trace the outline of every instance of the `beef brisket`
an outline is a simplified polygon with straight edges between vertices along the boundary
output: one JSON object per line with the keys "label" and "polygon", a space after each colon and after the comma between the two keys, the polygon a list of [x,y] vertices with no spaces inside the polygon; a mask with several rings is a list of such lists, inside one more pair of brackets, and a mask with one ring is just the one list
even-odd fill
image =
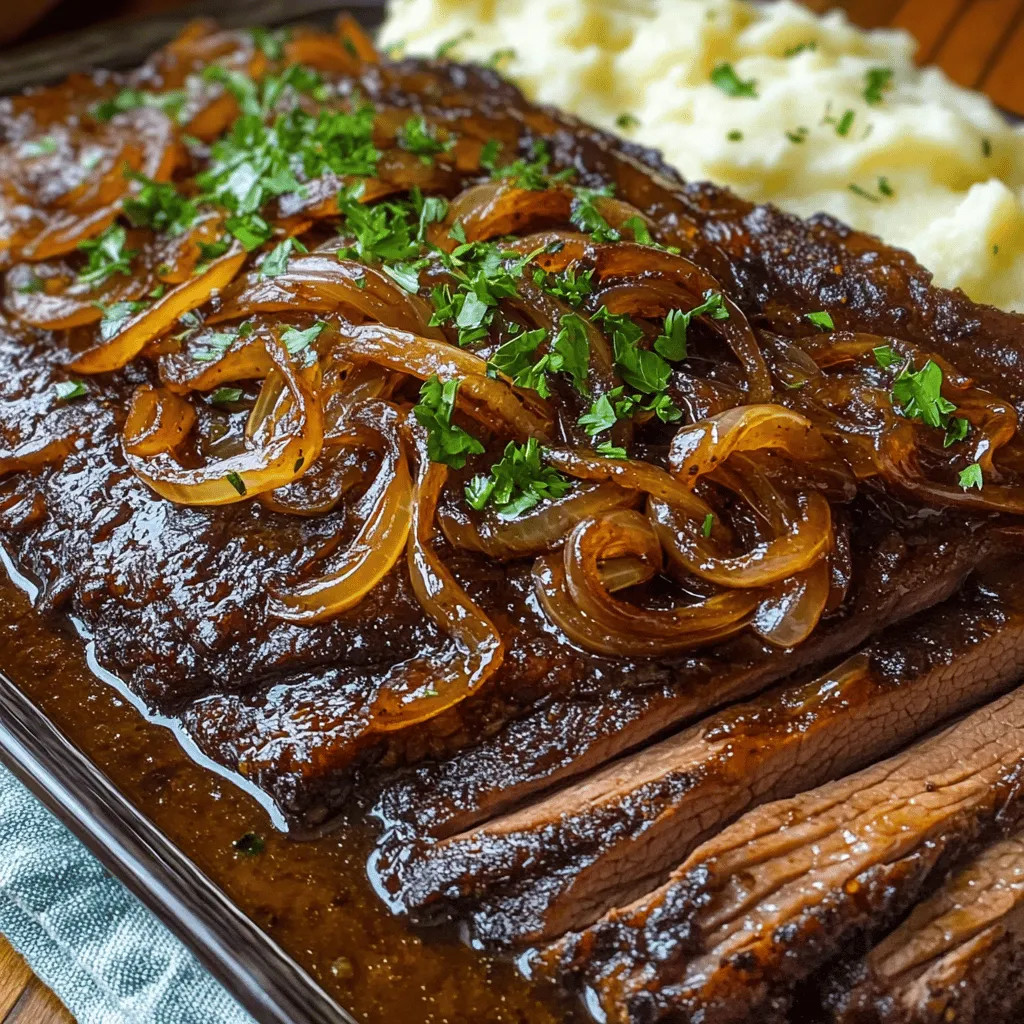
{"label": "beef brisket", "polygon": [[892,628],[847,661],[808,683],[775,689],[755,702],[730,708],[689,730],[617,762],[575,784],[468,833],[452,837],[401,863],[400,903],[420,919],[471,918],[475,938],[489,944],[530,945],[588,925],[608,909],[639,897],[662,882],[673,865],[743,812],[759,804],[790,796],[848,773],[889,753],[951,716],[992,698],[1024,673],[1024,588],[1015,570],[999,579],[970,584],[956,599],[906,625]]}
{"label": "beef brisket", "polygon": [[1021,970],[1024,966],[1024,834],[1018,834],[984,849],[931,897],[916,907],[907,920],[872,950],[864,960],[843,968],[825,999],[836,1024],[1002,1024],[1016,1024],[1024,998]]}
{"label": "beef brisket", "polygon": [[1024,689],[1018,689],[919,745],[838,782],[751,811],[691,854],[665,885],[632,904],[611,912],[589,929],[569,935],[537,956],[539,966],[592,986],[610,1022],[700,1021],[704,1024],[731,1024],[756,1019],[766,1022],[785,1022],[794,986],[860,938],[891,925],[957,861],[1004,828],[1014,828],[1024,814]]}

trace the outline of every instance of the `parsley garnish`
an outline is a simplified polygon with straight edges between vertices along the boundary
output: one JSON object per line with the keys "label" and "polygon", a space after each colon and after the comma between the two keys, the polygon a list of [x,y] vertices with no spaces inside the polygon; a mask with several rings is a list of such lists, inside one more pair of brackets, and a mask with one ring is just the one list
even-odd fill
{"label": "parsley garnish", "polygon": [[711,536],[714,520],[714,515],[711,513],[707,513],[703,521],[701,530],[703,537],[708,538]]}
{"label": "parsley garnish", "polygon": [[70,401],[85,396],[89,390],[83,381],[67,381],[59,382],[54,385],[54,390],[58,399],[62,401]]}
{"label": "parsley garnish", "polygon": [[339,258],[355,258],[366,261],[373,260],[400,262],[419,256],[420,247],[414,232],[412,218],[415,211],[413,205],[400,202],[386,201],[370,205],[358,202],[358,191],[339,194],[338,205],[344,219],[344,233],[353,237],[354,245],[338,251]]}
{"label": "parsley garnish", "polygon": [[961,488],[966,491],[972,488],[983,489],[983,477],[981,468],[978,463],[973,463],[960,473],[958,479]]}
{"label": "parsley garnish", "polygon": [[120,301],[107,306],[98,304],[103,311],[103,316],[100,323],[100,336],[103,341],[109,341],[120,333],[126,323],[137,314],[146,308],[147,303],[143,301]]}
{"label": "parsley garnish", "polygon": [[443,42],[437,47],[436,54],[436,58],[440,60],[447,59],[452,52],[463,42],[468,39],[473,37],[474,33],[472,30],[467,30],[456,36]]}
{"label": "parsley garnish", "polygon": [[819,311],[805,314],[804,318],[823,331],[831,331],[835,329],[834,321],[830,314],[826,311]]}
{"label": "parsley garnish", "polygon": [[236,403],[243,397],[243,391],[241,388],[219,387],[211,395],[210,400],[212,404],[219,405]]}
{"label": "parsley garnish", "polygon": [[875,203],[879,202],[879,197],[874,195],[855,183],[851,183],[847,186],[849,190],[862,198]]}
{"label": "parsley garnish", "polygon": [[[439,196],[420,197],[419,208],[419,219],[416,240],[421,243],[425,241],[427,227],[431,224],[442,222],[447,215],[449,205],[446,198]],[[413,198],[414,206],[417,205],[418,190],[413,190]]]}
{"label": "parsley garnish", "polygon": [[515,379],[533,366],[532,356],[547,337],[547,331],[542,328],[530,331],[522,331],[498,347],[488,362],[488,371],[499,372]]}
{"label": "parsley garnish", "polygon": [[[200,254],[200,258],[197,270],[201,267],[224,255],[231,248],[231,243],[225,239],[221,239],[210,243],[202,241],[197,241],[197,245]],[[167,268],[163,273],[169,273],[171,268]]]}
{"label": "parsley garnish", "polygon": [[542,464],[540,447],[536,438],[530,438],[525,444],[509,443],[506,447],[502,458],[492,466],[489,475],[476,475],[465,488],[467,504],[479,512],[492,503],[503,517],[514,518],[543,501],[560,498],[572,488],[572,482],[553,468]]}
{"label": "parsley garnish", "polygon": [[625,112],[618,115],[615,122],[616,126],[622,130],[631,130],[640,126],[640,121],[635,115]]}
{"label": "parsley garnish", "polygon": [[875,347],[872,350],[877,363],[882,369],[887,369],[899,361],[899,357],[889,345]]}
{"label": "parsley garnish", "polygon": [[907,366],[900,372],[892,386],[892,399],[899,404],[902,415],[909,419],[916,419],[934,428],[947,427],[949,416],[957,407],[941,395],[943,376],[941,368],[932,360],[928,360],[921,370],[914,372]]}
{"label": "parsley garnish", "polygon": [[126,229],[115,222],[96,238],[84,240],[78,244],[78,248],[89,255],[85,268],[78,274],[78,280],[83,283],[100,284],[116,273],[131,276],[131,261],[138,252],[134,250],[125,250]]}
{"label": "parsley garnish", "polygon": [[125,87],[113,97],[97,104],[92,111],[93,117],[102,122],[110,121],[116,114],[143,107],[151,107],[162,110],[172,119],[179,120],[187,99],[187,95],[184,89],[172,90],[162,93],[154,93]]}
{"label": "parsley garnish", "polygon": [[876,67],[867,70],[865,74],[865,87],[863,91],[863,96],[866,102],[872,105],[881,104],[884,92],[891,87],[891,81],[893,74],[893,69],[885,67]]}
{"label": "parsley garnish", "polygon": [[456,144],[454,139],[443,140],[438,137],[437,130],[422,116],[410,117],[398,132],[396,140],[399,147],[420,156],[422,162],[429,165],[433,163],[435,154],[447,152]]}
{"label": "parsley garnish", "polygon": [[142,187],[135,197],[126,199],[123,204],[123,212],[136,227],[147,227],[157,232],[179,235],[189,228],[195,219],[198,211],[196,204],[181,195],[172,183],[159,183],[137,172],[128,170],[125,175],[132,180],[141,183]]}
{"label": "parsley garnish", "polygon": [[731,97],[744,97],[755,98],[758,94],[756,88],[757,84],[755,80],[741,80],[731,63],[723,62],[716,66],[709,77],[712,84]]}
{"label": "parsley garnish", "polygon": [[970,423],[965,417],[951,417],[946,425],[946,433],[944,438],[943,447],[946,448],[965,439],[970,431]]}
{"label": "parsley garnish", "polygon": [[286,271],[288,262],[293,250],[300,253],[308,252],[307,247],[295,237],[289,237],[280,242],[265,258],[260,267],[260,276],[266,278],[279,276]]}
{"label": "parsley garnish", "polygon": [[37,293],[43,291],[45,287],[43,280],[34,273],[30,273],[30,275],[24,284],[17,286],[15,290],[19,293],[26,294]]}
{"label": "parsley garnish", "polygon": [[411,294],[417,294],[420,286],[419,277],[420,270],[428,264],[428,260],[424,259],[411,263],[398,263],[386,265],[382,268],[402,289]]}
{"label": "parsley garnish", "polygon": [[843,137],[848,135],[853,125],[856,116],[854,109],[847,109],[838,121],[831,119],[827,119],[829,122],[834,124],[836,134]]}
{"label": "parsley garnish", "polygon": [[727,133],[727,139],[731,142],[735,142],[742,141],[743,137],[743,133],[738,130],[732,130]]}
{"label": "parsley garnish", "polygon": [[878,190],[881,195],[888,197],[892,197],[895,193],[886,176],[880,176],[878,179]]}
{"label": "parsley garnish", "polygon": [[[236,490],[239,495],[245,496],[248,492],[244,481],[240,475],[235,471],[231,471],[225,477],[226,481]],[[243,851],[251,855],[259,852],[262,848],[262,840],[259,840],[259,849]],[[236,849],[241,849],[238,844],[244,841],[248,837],[243,837],[243,839],[235,843]]]}
{"label": "parsley garnish", "polygon": [[280,34],[270,31],[264,27],[260,26],[251,29],[251,34],[255,44],[268,59],[275,62],[283,60],[284,55],[284,45]]}
{"label": "parsley garnish", "polygon": [[419,403],[412,408],[417,421],[427,430],[427,450],[430,461],[444,464],[456,469],[463,468],[468,454],[482,454],[485,449],[479,440],[451,421],[460,381],[454,378],[442,384],[436,374],[426,380],[421,387]]}
{"label": "parsley garnish", "polygon": [[50,155],[56,153],[58,146],[57,140],[50,136],[45,136],[40,138],[23,143],[18,150],[18,155],[23,158],[33,158]]}
{"label": "parsley garnish", "polygon": [[710,291],[705,294],[705,302],[687,312],[678,309],[670,311],[665,318],[663,331],[653,343],[654,350],[668,360],[679,361],[687,357],[687,333],[691,320],[695,317],[706,315],[716,320],[729,319],[729,312],[725,305],[722,294]]}
{"label": "parsley garnish", "polygon": [[494,51],[485,63],[486,67],[496,70],[498,70],[503,63],[515,59],[517,52],[514,48],[502,48]]}
{"label": "parsley garnish", "polygon": [[327,325],[323,322],[318,322],[303,331],[293,327],[288,327],[281,335],[281,340],[289,354],[294,356],[306,351],[311,344],[316,340]]}
{"label": "parsley garnish", "polygon": [[191,357],[198,362],[212,362],[220,359],[233,343],[238,335],[230,332],[214,332],[202,338],[202,346],[191,353]]}
{"label": "parsley garnish", "polygon": [[593,319],[602,322],[606,330],[611,332],[615,362],[623,380],[636,390],[648,394],[659,394],[665,390],[671,373],[671,368],[667,361],[654,351],[640,347],[639,343],[644,337],[644,332],[629,316],[610,313],[603,307],[594,314]]}
{"label": "parsley garnish", "polygon": [[620,459],[628,459],[628,454],[625,448],[613,445],[611,442],[606,441],[598,445],[595,450],[599,454],[607,458]]}
{"label": "parsley garnish", "polygon": [[785,132],[788,139],[792,142],[798,144],[804,142],[808,134],[809,130],[806,126],[801,125],[794,130]]}
{"label": "parsley garnish", "polygon": [[817,50],[817,40],[807,40],[799,43],[784,50],[784,56],[788,58],[795,56],[802,52]]}
{"label": "parsley garnish", "polygon": [[591,235],[596,242],[612,242],[621,240],[620,232],[612,227],[596,207],[595,200],[612,196],[614,189],[610,185],[599,189],[577,188],[572,204],[571,223],[581,231]]}
{"label": "parsley garnish", "polygon": [[982,137],[981,143],[982,155],[987,158],[992,155],[992,145],[990,139],[986,137]]}
{"label": "parsley garnish", "polygon": [[681,418],[682,413],[667,394],[655,395],[645,405],[640,395],[626,395],[624,387],[620,386],[599,397],[577,421],[589,436],[593,436],[611,428],[618,420],[629,418],[639,411],[654,412],[662,422],[675,422]]}
{"label": "parsley garnish", "polygon": [[551,174],[550,170],[551,158],[549,149],[545,140],[535,140],[531,148],[531,155],[530,159],[520,158],[499,168],[495,163],[501,146],[496,140],[489,140],[481,154],[481,166],[491,171],[492,178],[499,180],[509,180],[514,187],[527,190],[540,191],[567,180],[574,176],[574,170],[570,168]]}
{"label": "parsley garnish", "polygon": [[577,273],[571,266],[560,274],[550,275],[540,268],[535,270],[533,276],[534,282],[546,292],[574,307],[580,306],[585,298],[593,292],[592,280],[593,269]]}

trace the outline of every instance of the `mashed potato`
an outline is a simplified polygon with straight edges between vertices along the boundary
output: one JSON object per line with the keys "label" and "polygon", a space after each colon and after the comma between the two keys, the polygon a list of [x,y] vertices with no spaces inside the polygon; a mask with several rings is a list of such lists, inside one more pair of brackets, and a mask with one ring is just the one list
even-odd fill
{"label": "mashed potato", "polygon": [[917,69],[913,62],[914,42],[906,33],[888,30],[867,32],[852,26],[840,11],[820,17],[788,0],[765,5],[739,0],[393,0],[381,41],[415,53],[433,53],[445,42],[453,58],[483,61],[491,59],[529,95],[657,148],[689,179],[711,179],[754,201],[770,201],[804,216],[823,210],[909,250],[947,287],[960,286],[977,300],[1024,311],[1024,132],[1011,126],[984,96],[955,86],[936,68]]}

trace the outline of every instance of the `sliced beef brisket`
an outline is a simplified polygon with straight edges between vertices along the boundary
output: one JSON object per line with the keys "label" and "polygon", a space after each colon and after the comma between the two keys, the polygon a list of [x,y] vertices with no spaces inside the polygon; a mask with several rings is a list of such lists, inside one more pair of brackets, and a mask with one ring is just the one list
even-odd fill
{"label": "sliced beef brisket", "polygon": [[1016,570],[988,582],[974,581],[955,599],[907,624],[894,627],[836,668],[805,684],[774,689],[754,703],[737,705],[680,734],[619,761],[573,785],[469,832],[450,838],[401,863],[400,903],[423,921],[441,917],[470,918],[476,939],[502,945],[533,944],[588,925],[611,907],[623,905],[660,884],[673,866],[740,814],[761,803],[792,796],[883,757],[948,718],[993,697],[1024,674],[1024,586]]}
{"label": "sliced beef brisket", "polygon": [[1020,833],[984,849],[932,896],[915,908],[907,920],[873,949],[864,960],[844,967],[830,987],[825,1002],[837,1024],[1016,1024],[1024,998],[1024,834]]}
{"label": "sliced beef brisket", "polygon": [[786,1020],[794,986],[860,938],[894,924],[958,860],[1004,829],[1014,828],[1024,814],[1024,689],[1018,689],[928,740],[856,774],[801,795],[755,809],[693,852],[665,885],[632,904],[611,912],[589,929],[569,936],[536,956],[539,967],[592,986],[609,1020],[618,1024],[663,1021],[737,1024],[755,1019],[773,1024]]}

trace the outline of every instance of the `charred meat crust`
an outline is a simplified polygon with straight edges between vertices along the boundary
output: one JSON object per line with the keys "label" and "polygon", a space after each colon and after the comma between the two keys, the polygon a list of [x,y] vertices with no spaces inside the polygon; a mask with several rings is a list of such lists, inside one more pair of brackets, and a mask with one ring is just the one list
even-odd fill
{"label": "charred meat crust", "polygon": [[594,986],[611,1022],[699,1021],[722,1024],[755,1019],[782,1021],[796,985],[860,939],[883,932],[934,886],[959,859],[1020,823],[1022,812],[1024,690],[1017,690],[907,751],[849,777],[801,795],[753,810],[693,853],[664,886],[630,906],[613,911],[590,929],[570,935],[538,956],[539,964]]}
{"label": "charred meat crust", "polygon": [[1024,673],[1024,585],[1009,577],[989,585],[969,584],[956,599],[885,632],[861,651],[808,683],[775,688],[754,703],[737,705],[676,736],[612,764],[569,787],[467,833],[450,838],[402,862],[401,903],[419,919],[469,918],[476,939],[490,944],[521,946],[555,938],[566,930],[585,927],[610,908],[628,903],[661,883],[673,865],[740,814],[762,803],[790,796],[846,774],[888,754],[948,718],[994,697]]}

